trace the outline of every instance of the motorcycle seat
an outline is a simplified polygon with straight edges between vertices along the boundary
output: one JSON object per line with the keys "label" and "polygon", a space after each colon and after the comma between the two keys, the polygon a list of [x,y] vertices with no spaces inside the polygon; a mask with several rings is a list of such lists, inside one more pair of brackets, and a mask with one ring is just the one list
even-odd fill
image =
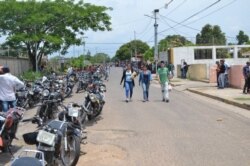
{"label": "motorcycle seat", "polygon": [[24,157],[17,159],[13,162],[11,166],[43,166],[41,162],[37,159],[32,157]]}

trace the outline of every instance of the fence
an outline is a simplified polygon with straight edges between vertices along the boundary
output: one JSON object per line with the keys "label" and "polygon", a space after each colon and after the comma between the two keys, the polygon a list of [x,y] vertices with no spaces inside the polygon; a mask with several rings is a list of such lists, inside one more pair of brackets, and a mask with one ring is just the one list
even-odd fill
{"label": "fence", "polygon": [[31,68],[30,63],[28,58],[22,58],[10,57],[0,56],[0,65],[8,65],[12,74],[15,75],[19,75],[28,70]]}

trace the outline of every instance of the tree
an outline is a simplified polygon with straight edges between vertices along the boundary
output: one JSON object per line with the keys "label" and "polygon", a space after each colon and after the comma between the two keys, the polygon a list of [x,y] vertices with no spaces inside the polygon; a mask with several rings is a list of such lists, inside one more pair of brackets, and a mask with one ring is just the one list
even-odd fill
{"label": "tree", "polygon": [[238,44],[241,45],[249,41],[249,39],[248,35],[247,35],[242,31],[240,30],[238,35],[236,37],[238,41]]}
{"label": "tree", "polygon": [[190,46],[194,45],[191,41],[187,40],[184,36],[178,35],[169,35],[164,39],[162,39],[159,43],[159,50],[161,51],[165,51],[170,47],[177,47],[186,46]]}
{"label": "tree", "polygon": [[149,48],[148,44],[144,42],[143,42],[140,40],[134,40],[130,42],[122,45],[117,51],[115,56],[120,60],[128,60],[130,59],[132,55],[134,55],[136,49],[137,55],[142,54],[144,54]]}
{"label": "tree", "polygon": [[225,33],[222,32],[220,27],[217,25],[213,26],[209,24],[207,24],[202,28],[201,32],[196,35],[196,44],[199,45],[224,45],[226,44],[226,40]]}
{"label": "tree", "polygon": [[99,63],[97,64],[103,63],[110,62],[110,58],[107,54],[103,53],[99,53],[95,54],[91,59],[91,62],[94,63]]}
{"label": "tree", "polygon": [[110,26],[111,24],[110,17],[106,12],[109,8],[102,6],[98,6],[83,2],[83,0],[78,1],[70,0],[49,0],[43,1],[29,0],[25,1],[9,0],[4,0],[0,2],[0,36],[7,36],[6,41],[3,45],[7,45],[15,49],[25,47],[28,53],[28,54],[34,70],[36,65],[36,55],[40,64],[42,56],[51,54],[55,52],[59,52],[63,55],[66,53],[68,48],[73,45],[78,45],[82,44],[82,37],[85,31],[90,29],[94,31],[99,31],[111,30]]}
{"label": "tree", "polygon": [[147,61],[147,60],[152,61],[154,60],[154,49],[152,48],[148,49],[144,54],[144,60]]}

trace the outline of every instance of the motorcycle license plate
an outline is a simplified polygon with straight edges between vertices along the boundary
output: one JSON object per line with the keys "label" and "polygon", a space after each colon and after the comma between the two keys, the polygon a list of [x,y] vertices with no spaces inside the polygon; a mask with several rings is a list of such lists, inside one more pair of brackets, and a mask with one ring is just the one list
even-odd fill
{"label": "motorcycle license plate", "polygon": [[78,112],[80,111],[76,108],[69,108],[68,113],[69,116],[74,117],[78,117]]}
{"label": "motorcycle license plate", "polygon": [[40,130],[37,137],[37,141],[51,146],[54,146],[56,135],[43,130]]}

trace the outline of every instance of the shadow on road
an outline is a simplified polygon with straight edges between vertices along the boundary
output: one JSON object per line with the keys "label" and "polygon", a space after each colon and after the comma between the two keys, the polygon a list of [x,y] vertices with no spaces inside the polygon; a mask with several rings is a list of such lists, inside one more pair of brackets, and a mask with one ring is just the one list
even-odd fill
{"label": "shadow on road", "polygon": [[[0,152],[0,166],[5,165],[10,162],[13,156],[8,152],[4,153]],[[12,146],[11,149],[12,153],[14,154],[22,148],[24,146]]]}
{"label": "shadow on road", "polygon": [[102,120],[104,118],[101,116],[99,116],[94,119],[86,122],[86,127],[89,127],[94,125],[98,123],[98,121]]}

